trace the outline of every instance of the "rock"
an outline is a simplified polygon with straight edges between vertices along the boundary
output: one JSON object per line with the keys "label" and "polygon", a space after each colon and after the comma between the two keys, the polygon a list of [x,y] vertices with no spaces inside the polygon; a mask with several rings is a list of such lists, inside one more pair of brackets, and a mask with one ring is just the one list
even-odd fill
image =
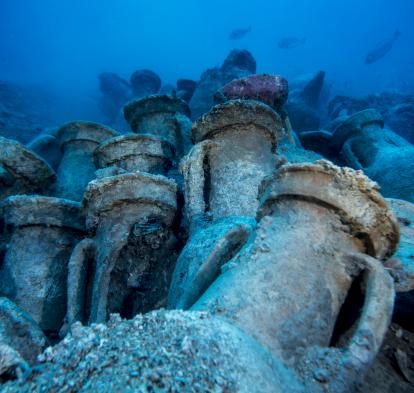
{"label": "rock", "polygon": [[32,365],[35,364],[37,355],[41,353],[48,345],[48,340],[38,325],[29,314],[18,307],[11,301],[3,296],[0,300],[0,344],[12,347],[27,363]]}
{"label": "rock", "polygon": [[222,88],[221,92],[225,99],[225,100],[240,99],[254,99],[263,102],[279,111],[286,101],[288,97],[288,83],[286,79],[278,75],[259,74],[257,75],[252,75],[231,81]]}

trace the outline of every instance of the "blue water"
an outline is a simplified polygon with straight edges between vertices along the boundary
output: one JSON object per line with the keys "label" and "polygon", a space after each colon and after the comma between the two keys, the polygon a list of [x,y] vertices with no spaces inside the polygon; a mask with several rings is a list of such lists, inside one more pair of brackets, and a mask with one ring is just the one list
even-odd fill
{"label": "blue water", "polygon": [[[197,79],[206,68],[220,64],[232,48],[246,48],[255,56],[259,72],[282,74],[288,78],[322,69],[327,72],[327,82],[333,94],[357,95],[391,89],[409,92],[414,90],[414,0],[313,0],[248,1],[244,0],[183,0],[179,1],[153,0],[111,0],[0,0],[0,80],[34,84],[54,93],[67,106],[66,116],[96,118],[96,97],[99,93],[97,75],[104,71],[115,72],[126,79],[135,69],[148,68],[157,72],[165,83],[174,83],[179,78]],[[368,65],[364,63],[366,55],[382,41],[389,39],[397,28],[402,32],[389,53],[376,63]],[[278,41],[286,36],[306,37],[306,43],[293,49],[278,49]],[[252,32],[238,40],[230,40],[228,36],[232,30],[250,26]]]}

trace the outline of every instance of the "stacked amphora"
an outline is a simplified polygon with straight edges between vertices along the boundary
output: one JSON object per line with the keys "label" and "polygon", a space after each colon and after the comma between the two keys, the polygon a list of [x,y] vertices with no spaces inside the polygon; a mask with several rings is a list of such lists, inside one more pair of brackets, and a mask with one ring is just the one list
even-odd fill
{"label": "stacked amphora", "polygon": [[124,108],[125,116],[134,132],[111,138],[101,143],[94,151],[94,160],[97,170],[97,179],[89,183],[82,202],[82,207],[86,216],[86,224],[90,237],[79,244],[74,251],[70,260],[67,324],[80,320],[86,323],[106,320],[110,313],[117,312],[126,318],[164,305],[176,257],[177,240],[175,235],[177,202],[177,188],[175,180],[167,178],[186,148],[184,143],[189,125],[187,103],[171,96],[157,95],[140,99],[130,103]]}
{"label": "stacked amphora", "polygon": [[190,229],[190,237],[177,263],[169,295],[169,307],[188,308],[206,287],[200,286],[196,282],[206,282],[206,278],[213,279],[216,275],[220,264],[231,258],[243,242],[255,228],[255,216],[259,203],[259,186],[262,180],[273,172],[277,161],[275,153],[277,142],[284,134],[280,116],[266,104],[252,100],[231,100],[216,106],[194,123],[191,134],[194,146],[186,157],[182,160],[181,167],[184,177],[185,207]]}
{"label": "stacked amphora", "polygon": [[338,125],[332,136],[332,146],[340,151],[346,164],[355,169],[361,169],[371,178],[379,183],[383,196],[401,199],[414,202],[414,163],[412,159],[414,152],[414,146],[410,143],[390,130],[384,128],[384,121],[380,113],[374,109],[367,109],[351,116]]}

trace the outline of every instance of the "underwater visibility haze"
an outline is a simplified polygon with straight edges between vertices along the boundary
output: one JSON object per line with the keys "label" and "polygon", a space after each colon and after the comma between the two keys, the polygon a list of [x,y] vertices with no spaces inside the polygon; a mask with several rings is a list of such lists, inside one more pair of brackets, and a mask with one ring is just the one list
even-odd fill
{"label": "underwater visibility haze", "polygon": [[414,0],[254,0],[0,0],[0,392],[215,392],[414,393]]}

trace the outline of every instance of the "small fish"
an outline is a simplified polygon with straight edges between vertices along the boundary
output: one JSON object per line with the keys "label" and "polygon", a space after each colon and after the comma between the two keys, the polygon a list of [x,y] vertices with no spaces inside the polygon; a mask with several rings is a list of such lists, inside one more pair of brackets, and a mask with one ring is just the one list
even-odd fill
{"label": "small fish", "polygon": [[281,49],[292,49],[297,47],[306,43],[306,37],[302,38],[302,39],[295,37],[291,36],[293,37],[286,37],[281,39],[278,43],[278,47]]}
{"label": "small fish", "polygon": [[382,58],[391,50],[394,43],[399,37],[401,34],[399,30],[397,29],[391,38],[377,47],[377,48],[369,52],[365,60],[365,64],[371,64],[376,62]]}
{"label": "small fish", "polygon": [[242,28],[233,30],[229,35],[229,39],[233,40],[237,40],[242,38],[252,31],[251,26],[247,27],[249,28]]}

